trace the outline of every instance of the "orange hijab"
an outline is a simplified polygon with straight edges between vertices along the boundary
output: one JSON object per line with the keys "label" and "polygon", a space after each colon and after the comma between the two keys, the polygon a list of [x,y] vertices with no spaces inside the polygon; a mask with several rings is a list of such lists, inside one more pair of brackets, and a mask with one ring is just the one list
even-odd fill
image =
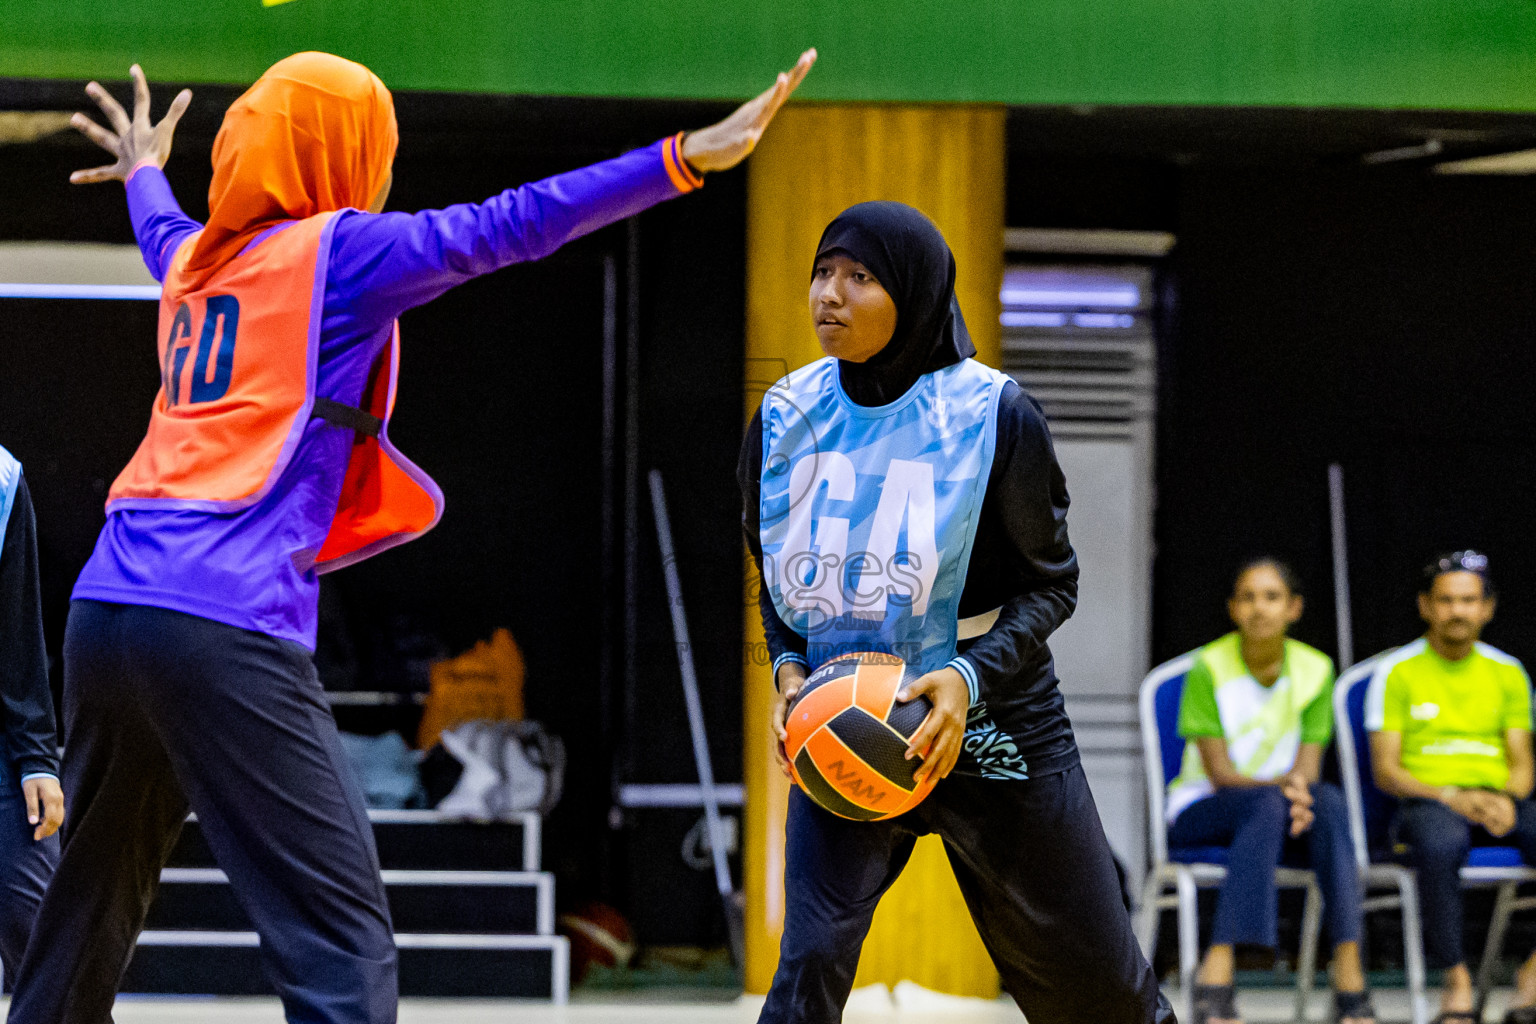
{"label": "orange hijab", "polygon": [[398,143],[398,131],[391,95],[378,77],[361,65],[327,53],[305,52],[288,57],[274,65],[227,110],[212,150],[213,176],[209,194],[210,218],[193,249],[185,270],[193,289],[239,252],[262,231],[278,223],[351,207],[365,209],[386,182]]}

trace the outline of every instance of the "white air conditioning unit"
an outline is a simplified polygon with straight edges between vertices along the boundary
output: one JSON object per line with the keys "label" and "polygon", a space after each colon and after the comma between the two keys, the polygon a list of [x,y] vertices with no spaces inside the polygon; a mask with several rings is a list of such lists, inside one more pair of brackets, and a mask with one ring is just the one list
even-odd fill
{"label": "white air conditioning unit", "polygon": [[[1072,501],[1067,523],[1081,569],[1077,611],[1050,641],[1088,777],[1113,847],[1138,880],[1145,864],[1145,811],[1136,705],[1137,686],[1149,666],[1156,372],[1154,256],[1131,260],[1113,242],[1120,232],[1032,232],[1011,230],[1002,292],[1003,366],[1041,405],[1049,422]],[[1044,253],[1034,250],[1044,236],[1051,249]],[[1094,245],[1109,250],[1092,261]]]}

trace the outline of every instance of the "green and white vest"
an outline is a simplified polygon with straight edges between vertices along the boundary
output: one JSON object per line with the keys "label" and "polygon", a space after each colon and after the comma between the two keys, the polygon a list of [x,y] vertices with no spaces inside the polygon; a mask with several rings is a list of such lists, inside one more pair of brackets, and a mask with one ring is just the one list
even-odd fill
{"label": "green and white vest", "polygon": [[[1241,775],[1260,780],[1278,779],[1293,767],[1301,744],[1303,711],[1333,682],[1333,664],[1320,650],[1287,638],[1281,675],[1271,687],[1262,686],[1253,676],[1242,658],[1240,634],[1232,632],[1196,651],[1197,664],[1203,664],[1213,678],[1216,707],[1233,766]],[[1180,774],[1167,785],[1166,819],[1169,824],[1189,805],[1215,792],[1206,774],[1196,742],[1191,737],[1185,746]]]}

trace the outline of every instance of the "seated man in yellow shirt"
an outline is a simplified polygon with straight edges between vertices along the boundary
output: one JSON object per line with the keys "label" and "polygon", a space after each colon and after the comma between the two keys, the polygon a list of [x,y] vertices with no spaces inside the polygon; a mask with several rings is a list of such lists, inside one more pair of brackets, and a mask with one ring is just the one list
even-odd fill
{"label": "seated man in yellow shirt", "polygon": [[[1417,870],[1427,965],[1445,970],[1440,1021],[1446,1024],[1475,1024],[1473,987],[1462,947],[1463,908],[1458,873],[1472,845],[1517,845],[1527,863],[1536,865],[1536,804],[1529,799],[1533,787],[1531,681],[1518,660],[1478,640],[1493,614],[1495,602],[1484,554],[1463,550],[1427,565],[1418,609],[1428,628],[1425,636],[1383,658],[1372,677],[1366,697],[1366,726],[1371,732],[1372,765],[1378,787],[1402,800],[1392,823],[1393,842],[1406,847],[1408,863]],[[1536,1024],[1536,957],[1534,953],[1518,972],[1518,990],[1505,1024]]]}

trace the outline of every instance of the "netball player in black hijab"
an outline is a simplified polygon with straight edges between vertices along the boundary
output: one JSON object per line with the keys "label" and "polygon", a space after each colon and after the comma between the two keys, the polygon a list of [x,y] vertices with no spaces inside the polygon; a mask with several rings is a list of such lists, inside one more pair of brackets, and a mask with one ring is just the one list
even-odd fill
{"label": "netball player in black hijab", "polygon": [[[844,569],[817,600],[881,592],[870,566],[922,567],[919,548],[939,563],[922,578],[929,589],[886,598],[885,610],[853,604],[866,619],[832,618],[831,635],[812,627],[781,572],[765,573],[759,602],[779,693],[772,718],[782,768],[785,711],[809,673],[834,652],[828,634],[861,648],[921,651],[906,661],[923,674],[905,686],[905,696],[926,695],[935,707],[911,741],[909,757],[926,750],[917,776],[941,779],[926,800],[899,818],[869,822],[837,817],[792,788],[786,834],[786,912],[779,965],[761,1023],[839,1022],[876,904],[904,867],[919,834],[940,834],[968,906],[1007,989],[1032,1024],[1166,1024],[1175,1018],[1133,936],[1114,862],[1082,771],[1046,640],[1075,608],[1078,568],[1065,528],[1068,496],[1042,412],[1017,384],[978,363],[954,292],[955,260],[937,228],[918,211],[897,202],[871,202],[851,207],[829,224],[814,255],[809,312],[826,358],[795,371],[770,390],[748,430],[739,467],[747,542],[758,564],[787,565],[804,552]],[[878,553],[870,520],[899,475],[904,489],[926,482],[918,501],[934,515],[904,516],[905,529],[884,531],[905,549]],[[810,476],[831,464],[848,464],[835,503],[819,476],[787,506],[785,480]],[[826,540],[846,534],[852,553],[825,551]],[[927,936],[913,935],[912,956],[921,958]],[[813,454],[816,461],[797,477],[794,465]],[[820,503],[785,514],[796,500]],[[813,535],[823,550],[800,552]]]}
{"label": "netball player in black hijab", "polygon": [[[881,406],[902,397],[923,374],[946,367],[976,354],[954,293],[956,265],[949,247],[933,223],[908,205],[892,202],[868,202],[851,207],[828,225],[818,246],[817,259],[830,265],[839,257],[861,264],[888,295],[897,314],[894,331],[882,347],[858,362],[833,349],[827,354],[841,357],[838,368],[841,385],[848,397],[861,406]],[[821,337],[822,320],[835,322],[841,313],[829,307],[812,311]]]}

